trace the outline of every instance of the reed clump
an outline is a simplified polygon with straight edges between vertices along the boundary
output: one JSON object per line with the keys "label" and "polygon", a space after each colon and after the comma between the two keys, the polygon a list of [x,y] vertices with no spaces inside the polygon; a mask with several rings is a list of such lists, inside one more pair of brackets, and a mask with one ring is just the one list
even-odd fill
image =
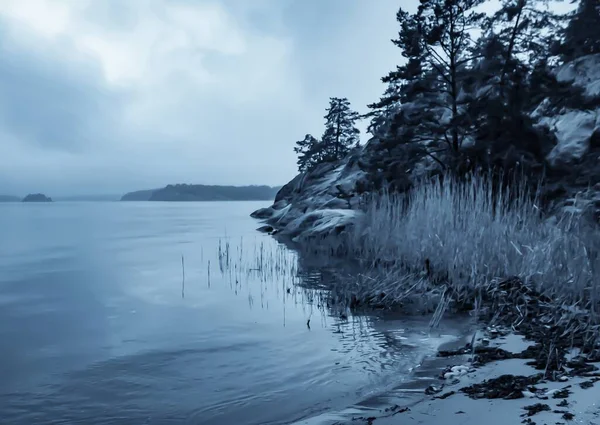
{"label": "reed clump", "polygon": [[[338,297],[343,296],[355,304],[372,304],[384,306],[419,303],[435,311],[433,323],[437,322],[448,307],[483,310],[499,303],[500,295],[525,311],[512,319],[523,322],[542,305],[549,324],[584,333],[588,341],[600,341],[600,231],[572,214],[550,220],[540,212],[535,194],[524,184],[501,185],[484,174],[461,179],[449,177],[418,185],[408,194],[383,193],[373,197],[366,205],[364,215],[338,237],[321,240],[305,250],[305,255],[318,253],[322,262],[324,254],[341,255],[358,270],[332,282],[332,291]],[[519,298],[506,293],[506,281],[519,280]]]}

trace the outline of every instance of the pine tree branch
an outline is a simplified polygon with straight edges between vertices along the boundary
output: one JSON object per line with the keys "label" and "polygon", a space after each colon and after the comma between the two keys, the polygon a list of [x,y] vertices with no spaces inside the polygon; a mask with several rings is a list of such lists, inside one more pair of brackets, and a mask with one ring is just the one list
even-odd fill
{"label": "pine tree branch", "polygon": [[433,49],[425,42],[426,49],[427,49],[429,54],[433,57],[441,64],[447,67],[450,67],[450,64],[437,52]]}
{"label": "pine tree branch", "polygon": [[449,139],[446,130],[444,133],[444,139],[446,143],[447,144],[449,149],[452,149],[452,143]]}
{"label": "pine tree branch", "polygon": [[430,157],[434,160],[439,164],[441,165],[444,170],[448,168],[446,164],[445,164],[439,159],[427,150],[424,150],[424,153]]}
{"label": "pine tree branch", "polygon": [[459,66],[463,65],[473,60],[483,58],[487,56],[484,54],[479,54],[477,55],[471,56],[464,59],[456,62],[456,65]]}
{"label": "pine tree branch", "polygon": [[440,69],[436,63],[430,62],[431,65],[438,73],[448,84],[452,84],[452,83],[449,77],[445,74],[444,70]]}

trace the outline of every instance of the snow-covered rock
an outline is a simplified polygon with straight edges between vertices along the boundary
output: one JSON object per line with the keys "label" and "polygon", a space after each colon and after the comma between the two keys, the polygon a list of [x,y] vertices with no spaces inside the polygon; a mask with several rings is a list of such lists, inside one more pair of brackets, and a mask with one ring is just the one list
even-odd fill
{"label": "snow-covered rock", "polygon": [[589,150],[592,136],[596,130],[600,129],[600,110],[592,111],[574,111],[572,110],[565,113],[547,120],[556,137],[558,143],[549,154],[547,158],[551,166],[571,163],[582,158]]}
{"label": "snow-covered rock", "polygon": [[360,212],[355,210],[327,209],[321,209],[304,214],[291,222],[283,229],[284,233],[295,240],[298,241],[315,237],[325,237],[334,234],[338,234],[345,229],[345,227],[352,224]]}
{"label": "snow-covered rock", "polygon": [[584,104],[558,109],[548,98],[541,102],[531,116],[540,128],[553,136],[556,142],[546,157],[555,179],[545,186],[552,200],[551,211],[580,215],[584,213],[596,221],[600,221],[600,205],[597,201],[600,197],[600,188],[596,187],[600,179],[600,53],[582,57],[557,69],[557,79],[562,82],[567,82],[584,89]]}
{"label": "snow-covered rock", "polygon": [[557,74],[557,79],[561,82],[570,82],[578,86],[585,88],[585,92],[586,96],[591,97],[600,96],[600,54],[595,54],[582,57],[561,67]]}
{"label": "snow-covered rock", "polygon": [[474,369],[468,366],[464,365],[458,365],[446,369],[442,374],[442,378],[448,380],[453,380],[461,377],[465,375],[470,372],[474,371]]}
{"label": "snow-covered rock", "polygon": [[[553,110],[548,99],[544,99],[531,115],[540,127],[546,127],[555,136],[557,143],[547,156],[547,160],[552,167],[568,165],[581,160],[590,150],[590,143],[595,134],[600,133],[600,108],[590,109],[571,109]],[[584,94],[589,100],[600,97],[600,54],[582,57],[559,68],[557,72],[557,79],[562,82],[566,82],[585,89]]]}
{"label": "snow-covered rock", "polygon": [[365,147],[355,151],[344,160],[339,163],[331,163],[321,164],[309,172],[300,174],[282,188],[276,197],[276,201],[272,206],[255,211],[252,216],[265,221],[278,230],[278,234],[291,238],[301,239],[326,236],[334,232],[338,233],[353,222],[360,213],[356,209],[360,195],[368,183],[367,174],[359,168],[357,160],[364,151]]}

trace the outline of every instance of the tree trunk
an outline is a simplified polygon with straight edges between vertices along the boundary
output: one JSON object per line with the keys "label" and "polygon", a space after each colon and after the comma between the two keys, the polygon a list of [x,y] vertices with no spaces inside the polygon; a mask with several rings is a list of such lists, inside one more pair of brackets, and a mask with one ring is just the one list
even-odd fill
{"label": "tree trunk", "polygon": [[516,38],[518,29],[524,8],[526,4],[526,0],[519,0],[519,11],[517,15],[515,24],[512,31],[507,52],[507,54],[501,77],[501,86],[505,85],[504,84],[505,78],[508,71],[508,67],[513,54],[514,47],[516,42]]}
{"label": "tree trunk", "polygon": [[340,126],[341,114],[339,110],[338,111],[336,123],[336,138],[335,153],[336,159],[340,159],[339,157],[340,137]]}
{"label": "tree trunk", "polygon": [[456,46],[455,31],[455,18],[451,8],[450,17],[451,21],[450,34],[450,68],[452,113],[452,147],[455,153],[458,153],[459,149],[459,141],[457,124],[458,110],[458,104],[457,67],[456,63],[458,46]]}

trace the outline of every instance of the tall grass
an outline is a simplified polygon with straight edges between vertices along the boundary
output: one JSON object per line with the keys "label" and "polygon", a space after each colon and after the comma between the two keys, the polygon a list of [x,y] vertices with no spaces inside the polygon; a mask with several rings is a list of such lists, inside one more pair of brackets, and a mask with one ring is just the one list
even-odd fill
{"label": "tall grass", "polygon": [[380,194],[368,203],[364,217],[347,230],[344,241],[346,255],[362,264],[364,271],[346,289],[365,298],[378,296],[390,303],[401,301],[409,295],[438,292],[438,303],[447,301],[449,290],[455,300],[473,299],[475,294],[487,291],[498,281],[516,275],[528,286],[549,297],[566,310],[591,314],[595,323],[600,323],[597,316],[600,311],[600,234],[571,215],[552,221],[542,216],[536,203],[536,197],[523,185],[500,187],[486,176],[475,175],[465,180],[447,178],[419,185],[409,195]]}

